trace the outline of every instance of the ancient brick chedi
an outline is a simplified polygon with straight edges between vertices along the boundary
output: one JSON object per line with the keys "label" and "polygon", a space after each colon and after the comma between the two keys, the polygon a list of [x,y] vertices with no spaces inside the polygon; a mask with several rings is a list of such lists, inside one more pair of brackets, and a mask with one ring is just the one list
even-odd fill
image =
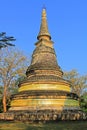
{"label": "ancient brick chedi", "polygon": [[63,78],[63,73],[60,67],[57,62],[55,51],[53,47],[53,43],[51,40],[51,36],[48,30],[48,28],[46,16],[46,11],[44,8],[42,11],[42,17],[41,22],[40,31],[37,37],[38,41],[34,44],[36,45],[35,50],[34,50],[32,55],[32,59],[31,63],[26,72],[26,79],[19,83],[19,93],[12,96],[11,106],[9,110],[10,112],[12,111],[16,112],[19,111],[26,112],[24,111],[31,112],[48,112],[48,113],[52,111],[58,113],[66,111],[80,111],[79,103],[79,99],[77,95],[73,93],[71,93],[71,86],[70,82],[64,79]]}

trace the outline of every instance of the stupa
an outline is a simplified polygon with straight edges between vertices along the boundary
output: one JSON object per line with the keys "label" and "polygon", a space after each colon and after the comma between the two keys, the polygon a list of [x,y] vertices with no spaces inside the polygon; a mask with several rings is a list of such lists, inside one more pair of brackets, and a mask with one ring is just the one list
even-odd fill
{"label": "stupa", "polygon": [[74,119],[80,119],[81,115],[81,113],[79,103],[79,98],[75,93],[71,93],[71,83],[63,78],[63,72],[57,62],[55,51],[53,46],[53,42],[51,40],[51,36],[48,30],[48,27],[46,15],[46,9],[43,9],[42,12],[42,17],[41,22],[40,31],[37,37],[37,41],[38,40],[35,44],[35,50],[33,51],[31,63],[26,72],[26,79],[19,83],[19,92],[16,94],[12,96],[11,106],[9,110],[9,112],[14,112],[18,119],[21,116],[22,119],[25,118],[28,120],[55,120],[60,119],[64,120],[69,119],[73,120]]}

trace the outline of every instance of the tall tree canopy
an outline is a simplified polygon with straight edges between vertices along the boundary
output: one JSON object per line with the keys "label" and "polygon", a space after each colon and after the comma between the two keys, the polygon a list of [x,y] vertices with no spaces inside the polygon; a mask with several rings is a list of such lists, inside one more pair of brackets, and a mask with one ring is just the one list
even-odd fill
{"label": "tall tree canopy", "polygon": [[6,32],[2,32],[1,34],[0,32],[0,49],[3,48],[7,47],[8,46],[13,46],[15,45],[11,43],[16,40],[13,36],[6,36]]}
{"label": "tall tree canopy", "polygon": [[6,102],[7,96],[9,92],[9,90],[8,92],[9,88],[16,86],[15,85],[16,80],[21,76],[24,76],[25,74],[25,73],[27,66],[27,62],[28,64],[26,56],[24,56],[24,54],[20,51],[17,50],[17,49],[9,47],[5,48],[4,47],[1,51],[0,49],[0,85],[3,89],[3,111],[6,112]]}
{"label": "tall tree canopy", "polygon": [[72,90],[71,91],[79,95],[80,96],[84,91],[85,90],[87,89],[87,75],[81,76],[79,74],[76,70],[72,70],[68,72],[64,72],[64,78],[70,81],[71,81],[72,86]]}

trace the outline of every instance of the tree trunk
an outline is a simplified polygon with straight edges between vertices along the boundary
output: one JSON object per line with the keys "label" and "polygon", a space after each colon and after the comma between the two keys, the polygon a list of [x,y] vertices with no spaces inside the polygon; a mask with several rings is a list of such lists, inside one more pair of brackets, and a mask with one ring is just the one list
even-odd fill
{"label": "tree trunk", "polygon": [[6,112],[7,111],[6,106],[6,86],[4,86],[3,99],[3,112]]}

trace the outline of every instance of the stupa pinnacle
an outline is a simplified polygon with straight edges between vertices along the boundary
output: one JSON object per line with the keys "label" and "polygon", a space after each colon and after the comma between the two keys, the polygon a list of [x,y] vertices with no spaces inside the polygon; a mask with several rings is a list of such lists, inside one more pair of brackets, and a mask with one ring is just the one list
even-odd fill
{"label": "stupa pinnacle", "polygon": [[51,39],[50,32],[49,34],[48,28],[46,14],[46,10],[44,8],[42,11],[42,17],[41,22],[40,31],[37,37],[39,39],[37,40],[44,38],[44,36],[50,37],[48,38]]}
{"label": "stupa pinnacle", "polygon": [[[36,47],[34,51],[33,51],[31,63],[26,72],[26,79],[19,83],[19,93],[12,96],[11,106],[9,110],[9,112],[15,112],[15,118],[18,117],[16,118],[20,119],[20,116],[24,118],[26,118],[26,120],[59,120],[57,119],[65,120],[69,119],[72,120],[76,118],[80,119],[82,114],[80,111],[79,101],[79,97],[76,94],[72,93],[71,92],[71,83],[63,78],[63,73],[60,67],[57,62],[55,51],[53,45],[53,41],[52,43],[51,38],[48,28],[46,16],[46,11],[44,8],[42,11],[42,18],[41,22],[40,31],[37,37],[38,41],[35,43]],[[75,114],[74,112],[75,110]]]}

